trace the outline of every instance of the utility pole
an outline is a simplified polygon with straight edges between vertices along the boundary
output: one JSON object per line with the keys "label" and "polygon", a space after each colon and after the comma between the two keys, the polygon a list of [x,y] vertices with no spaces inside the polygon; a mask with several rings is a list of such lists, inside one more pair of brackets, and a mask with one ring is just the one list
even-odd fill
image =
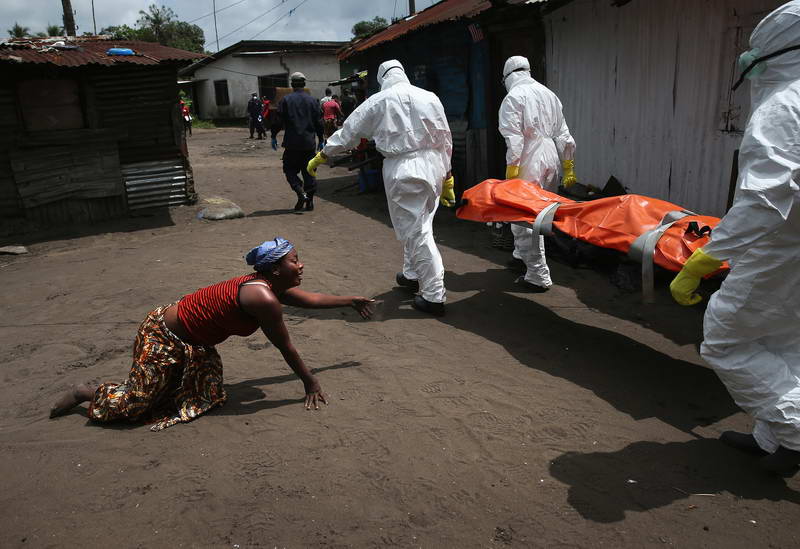
{"label": "utility pole", "polygon": [[409,0],[409,15],[412,15],[416,13],[415,4],[415,0]]}
{"label": "utility pole", "polygon": [[212,0],[214,19],[215,34],[216,38],[216,43],[217,51],[219,51],[219,39],[217,27],[216,8],[216,0]]}
{"label": "utility pole", "polygon": [[95,15],[94,2],[94,0],[92,0],[91,3],[92,13],[93,23],[94,35],[97,35],[97,31]]}
{"label": "utility pole", "polygon": [[66,36],[75,36],[76,34],[74,15],[71,3],[71,0],[62,0],[63,16],[63,20],[65,31]]}

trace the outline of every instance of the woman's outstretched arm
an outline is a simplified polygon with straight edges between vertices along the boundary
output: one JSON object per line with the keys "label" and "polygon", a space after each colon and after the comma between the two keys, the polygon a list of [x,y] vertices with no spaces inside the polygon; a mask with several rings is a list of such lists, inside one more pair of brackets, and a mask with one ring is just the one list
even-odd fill
{"label": "woman's outstretched arm", "polygon": [[321,308],[352,307],[365,319],[371,318],[372,312],[370,305],[375,300],[359,296],[340,296],[328,294],[308,292],[295,287],[288,290],[278,296],[278,297],[283,304],[304,308],[308,308],[317,309]]}

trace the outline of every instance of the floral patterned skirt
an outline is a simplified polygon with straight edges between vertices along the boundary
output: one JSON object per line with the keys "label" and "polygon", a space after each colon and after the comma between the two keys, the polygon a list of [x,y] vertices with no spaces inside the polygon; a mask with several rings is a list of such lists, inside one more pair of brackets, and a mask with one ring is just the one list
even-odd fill
{"label": "floral patterned skirt", "polygon": [[105,383],[99,386],[90,404],[89,411],[90,419],[101,422],[128,420],[154,422],[150,430],[159,431],[178,423],[190,421],[214,407],[223,404],[227,397],[223,385],[222,361],[214,347],[187,344],[174,335],[164,324],[163,315],[170,304],[153,310],[140,325],[133,349],[133,363],[127,380],[121,384]]}

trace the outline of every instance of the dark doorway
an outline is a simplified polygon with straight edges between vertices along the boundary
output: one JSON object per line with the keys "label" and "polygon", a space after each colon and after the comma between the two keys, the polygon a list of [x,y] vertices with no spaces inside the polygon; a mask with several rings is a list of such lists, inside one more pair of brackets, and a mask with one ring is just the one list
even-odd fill
{"label": "dark doorway", "polygon": [[526,19],[509,24],[502,23],[489,26],[490,52],[490,68],[488,78],[488,96],[490,103],[488,110],[488,124],[489,172],[501,177],[505,172],[505,142],[498,130],[498,111],[501,103],[506,94],[506,90],[501,80],[503,66],[507,58],[516,55],[527,57],[531,65],[532,77],[546,86],[544,28],[541,20],[537,18]]}
{"label": "dark doorway", "polygon": [[278,74],[258,76],[259,96],[262,98],[266,97],[270,101],[274,101],[276,94],[276,88],[281,87],[288,87],[288,73],[284,73]]}

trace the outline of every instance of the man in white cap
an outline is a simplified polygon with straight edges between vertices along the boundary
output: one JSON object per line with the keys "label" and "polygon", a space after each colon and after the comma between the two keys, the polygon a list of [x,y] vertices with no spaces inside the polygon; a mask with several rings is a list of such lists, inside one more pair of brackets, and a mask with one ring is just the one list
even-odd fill
{"label": "man in white cap", "polygon": [[[321,110],[318,101],[305,92],[306,77],[303,73],[295,72],[290,77],[293,92],[281,99],[277,106],[276,117],[271,129],[273,151],[278,149],[277,133],[284,129],[283,146],[285,150],[283,156],[283,170],[289,184],[298,197],[294,209],[297,213],[302,210],[310,211],[314,209],[313,199],[316,189],[315,177],[307,172],[308,161],[314,157],[317,145],[321,148],[323,140],[323,130]],[[302,180],[297,176],[299,172],[302,176]]]}
{"label": "man in white cap", "polygon": [[740,450],[760,456],[763,469],[782,474],[794,474],[800,464],[800,137],[800,0],[785,3],[765,17],[750,35],[750,49],[739,57],[742,74],[737,86],[746,78],[750,80],[751,112],[740,147],[738,181],[734,204],[713,231],[710,242],[695,251],[670,285],[673,297],[682,305],[693,305],[702,299],[695,292],[703,277],[719,269],[723,260],[730,262],[731,270],[721,287],[710,299],[704,318],[704,338],[700,354],[714,369],[738,405],[754,418],[753,433],[724,432],[721,438],[723,442]]}
{"label": "man in white cap", "polygon": [[[506,142],[506,179],[521,179],[537,183],[547,190],[556,192],[559,182],[559,164],[563,170],[563,186],[568,188],[575,183],[574,162],[575,142],[570,133],[563,115],[561,102],[555,94],[532,77],[528,60],[521,56],[512,56],[506,61],[503,71],[503,82],[508,92],[501,105],[499,113],[499,130]],[[534,240],[532,229],[511,225],[514,238],[514,258],[525,262],[526,274],[517,278],[516,283],[531,291],[546,292],[552,284],[549,268],[546,262],[543,237]]]}
{"label": "man in white cap", "polygon": [[353,111],[341,128],[328,139],[324,149],[309,162],[308,171],[314,175],[318,165],[326,162],[328,157],[354,148],[362,138],[374,139],[377,150],[384,156],[383,175],[390,215],[397,237],[404,245],[403,271],[396,274],[397,284],[421,294],[414,297],[413,306],[421,311],[438,316],[444,315],[445,288],[442,258],[434,241],[432,225],[434,215],[440,201],[447,206],[455,205],[454,182],[451,172],[452,138],[443,106],[435,94],[411,85],[400,62],[395,59],[383,63],[378,67],[377,81],[382,91],[371,96]]}

